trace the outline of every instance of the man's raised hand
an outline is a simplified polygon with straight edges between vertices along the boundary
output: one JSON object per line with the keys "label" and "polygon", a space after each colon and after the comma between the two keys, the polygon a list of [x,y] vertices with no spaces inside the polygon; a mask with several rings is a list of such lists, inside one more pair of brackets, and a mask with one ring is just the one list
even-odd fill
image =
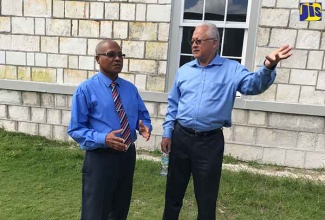
{"label": "man's raised hand", "polygon": [[270,54],[265,57],[266,58],[265,62],[265,66],[270,69],[271,68],[278,64],[278,62],[284,59],[290,58],[289,57],[293,54],[291,53],[292,47],[289,47],[289,45],[285,45],[274,51]]}

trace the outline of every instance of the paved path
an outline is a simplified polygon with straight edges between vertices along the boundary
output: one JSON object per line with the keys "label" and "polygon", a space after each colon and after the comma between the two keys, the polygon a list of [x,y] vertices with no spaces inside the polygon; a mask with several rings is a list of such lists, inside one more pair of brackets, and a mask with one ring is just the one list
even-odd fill
{"label": "paved path", "polygon": [[[266,175],[271,176],[286,177],[298,179],[303,179],[315,181],[320,182],[325,184],[325,172],[318,171],[314,170],[299,169],[291,168],[282,168],[285,170],[275,170],[275,168],[269,167],[267,165],[265,169],[260,169],[245,165],[246,164],[223,164],[223,169],[234,171],[244,171],[253,172],[251,173]],[[137,159],[141,159],[150,160],[158,162],[160,161],[160,157],[152,156],[141,152],[137,155]]]}

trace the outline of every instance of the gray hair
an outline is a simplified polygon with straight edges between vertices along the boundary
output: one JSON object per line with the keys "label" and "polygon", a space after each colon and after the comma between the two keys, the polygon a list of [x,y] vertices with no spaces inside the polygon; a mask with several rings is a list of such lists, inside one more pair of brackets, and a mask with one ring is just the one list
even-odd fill
{"label": "gray hair", "polygon": [[220,41],[220,37],[218,29],[216,25],[208,22],[204,22],[196,26],[197,27],[207,26],[208,27],[208,31],[207,32],[208,36],[212,38],[216,38],[218,41],[219,43]]}

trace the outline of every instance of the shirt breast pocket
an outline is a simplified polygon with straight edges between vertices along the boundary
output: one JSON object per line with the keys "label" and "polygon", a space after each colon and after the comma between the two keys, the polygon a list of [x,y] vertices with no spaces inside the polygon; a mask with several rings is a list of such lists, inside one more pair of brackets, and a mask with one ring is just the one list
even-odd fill
{"label": "shirt breast pocket", "polygon": [[207,85],[206,91],[206,95],[209,101],[210,100],[215,101],[219,100],[223,100],[225,97],[225,92],[226,94],[225,87],[225,83],[211,83]]}

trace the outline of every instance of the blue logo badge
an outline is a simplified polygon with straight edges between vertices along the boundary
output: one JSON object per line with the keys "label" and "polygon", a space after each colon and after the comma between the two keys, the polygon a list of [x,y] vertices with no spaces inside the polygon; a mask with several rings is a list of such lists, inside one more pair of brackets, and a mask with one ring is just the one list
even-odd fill
{"label": "blue logo badge", "polygon": [[310,2],[308,3],[299,3],[299,7],[300,21],[321,21],[322,17],[322,3],[315,2],[310,3]]}

